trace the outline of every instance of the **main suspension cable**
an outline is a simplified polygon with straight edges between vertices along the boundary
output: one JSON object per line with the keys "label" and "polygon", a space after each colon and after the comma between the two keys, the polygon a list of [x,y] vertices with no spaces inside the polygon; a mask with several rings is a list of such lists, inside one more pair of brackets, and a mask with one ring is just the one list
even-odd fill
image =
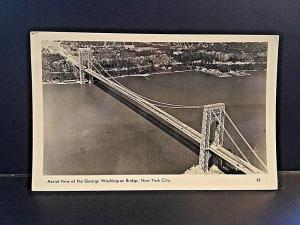
{"label": "main suspension cable", "polygon": [[[153,105],[164,108],[188,108],[193,109],[192,107],[194,106],[184,106],[186,107],[180,106],[174,106],[159,104],[152,103]],[[100,75],[101,73],[91,61],[91,65],[95,68],[96,72],[98,72]],[[124,85],[117,83],[122,87],[128,89],[127,87],[123,86]],[[142,98],[145,99],[145,97],[136,94],[137,96]]]}
{"label": "main suspension cable", "polygon": [[225,111],[225,116],[227,117],[229,121],[235,129],[236,131],[240,136],[245,143],[255,156],[267,171],[267,167],[266,165],[257,154],[245,138],[237,127],[227,113]]}
{"label": "main suspension cable", "polygon": [[250,162],[240,148],[236,142],[232,137],[224,126],[222,122],[221,124],[221,122],[214,111],[212,111],[212,112],[214,116],[217,120],[220,125],[221,125],[224,130],[226,134],[237,149],[246,161],[251,164]]}
{"label": "main suspension cable", "polygon": [[[177,108],[194,109],[199,109],[204,107],[205,106],[191,105],[187,105],[175,104],[158,101],[138,94],[135,94],[138,96],[142,98],[151,102],[157,103],[153,105],[165,108]],[[93,55],[91,55],[92,57],[96,62],[101,69],[115,82],[121,86],[125,88],[126,88],[124,85],[119,82],[111,75],[107,71],[98,61]],[[89,61],[93,64],[93,62]],[[95,66],[94,64],[94,68],[96,68]],[[99,72],[98,69],[97,71]]]}

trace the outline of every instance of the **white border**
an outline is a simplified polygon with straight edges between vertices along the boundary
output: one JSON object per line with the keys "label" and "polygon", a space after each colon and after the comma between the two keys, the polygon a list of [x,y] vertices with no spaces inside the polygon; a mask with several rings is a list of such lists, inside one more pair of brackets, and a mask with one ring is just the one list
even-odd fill
{"label": "white border", "polygon": [[[120,190],[273,190],[278,188],[277,179],[276,152],[276,110],[276,84],[278,45],[279,36],[275,35],[186,35],[164,34],[119,34],[107,33],[39,32],[30,32],[31,48],[32,80],[33,112],[33,156],[32,179],[32,191],[84,191],[101,190],[105,191]],[[268,173],[257,175],[90,175],[70,176],[66,175],[58,176],[49,176],[43,175],[43,104],[41,54],[41,40],[99,41],[158,42],[268,42],[268,47],[266,109],[266,137],[267,159]],[[93,179],[97,180],[102,178],[115,179],[119,180],[124,179],[157,179],[167,179],[171,182],[147,183],[100,183],[96,184],[78,183],[73,184],[72,182],[81,179]],[[46,182],[49,180],[67,180],[71,183],[61,183],[50,184]],[[258,177],[261,182],[256,182]]]}

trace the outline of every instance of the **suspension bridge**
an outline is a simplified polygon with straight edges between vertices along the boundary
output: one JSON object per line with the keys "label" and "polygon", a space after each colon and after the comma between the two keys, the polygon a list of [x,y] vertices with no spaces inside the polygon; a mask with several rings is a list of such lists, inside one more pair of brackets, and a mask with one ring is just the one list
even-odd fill
{"label": "suspension bridge", "polygon": [[[226,112],[224,103],[218,103],[201,106],[193,105],[184,105],[167,103],[148,98],[132,91],[116,80],[99,62],[92,54],[91,48],[79,48],[77,55],[72,55],[72,53],[58,44],[57,46],[51,46],[52,50],[64,57],[72,66],[74,73],[79,74],[80,83],[92,82],[96,81],[119,97],[126,100],[139,109],[139,114],[149,114],[165,127],[173,132],[173,136],[181,136],[184,140],[191,141],[199,150],[199,167],[205,174],[209,169],[209,159],[213,153],[223,160],[236,170],[246,174],[254,174],[267,172],[267,167],[251,146],[230,117]],[[162,109],[163,108],[197,109],[202,108],[203,110],[202,127],[200,132],[185,124]],[[254,157],[260,163],[262,170],[252,164],[244,152],[246,149],[241,149],[237,143],[225,127],[225,117],[243,141]],[[223,146],[224,138],[225,133],[238,151],[239,155],[233,153]]]}

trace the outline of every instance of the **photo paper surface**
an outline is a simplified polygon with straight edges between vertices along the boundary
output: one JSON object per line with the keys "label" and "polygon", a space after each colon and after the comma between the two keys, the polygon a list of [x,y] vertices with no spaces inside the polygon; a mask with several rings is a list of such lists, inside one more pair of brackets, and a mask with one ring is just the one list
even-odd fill
{"label": "photo paper surface", "polygon": [[32,85],[33,89],[33,164],[32,191],[117,190],[262,190],[277,189],[275,122],[276,86],[278,35],[189,35],[161,34],[138,34],[51,32],[31,32]]}

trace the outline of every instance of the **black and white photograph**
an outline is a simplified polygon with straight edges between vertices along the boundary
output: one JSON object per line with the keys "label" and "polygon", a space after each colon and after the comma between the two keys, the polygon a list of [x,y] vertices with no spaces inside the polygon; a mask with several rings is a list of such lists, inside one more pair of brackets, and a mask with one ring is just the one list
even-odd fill
{"label": "black and white photograph", "polygon": [[[276,70],[278,37],[270,35],[198,35],[104,34],[31,32],[32,69],[33,75],[34,131],[33,173],[37,175],[32,178],[37,190],[68,189],[72,190],[72,183],[75,190],[170,189],[221,189],[224,182],[224,189],[276,189],[275,105],[276,87]],[[60,182],[59,177],[69,178]],[[81,176],[82,180],[74,179]]]}

